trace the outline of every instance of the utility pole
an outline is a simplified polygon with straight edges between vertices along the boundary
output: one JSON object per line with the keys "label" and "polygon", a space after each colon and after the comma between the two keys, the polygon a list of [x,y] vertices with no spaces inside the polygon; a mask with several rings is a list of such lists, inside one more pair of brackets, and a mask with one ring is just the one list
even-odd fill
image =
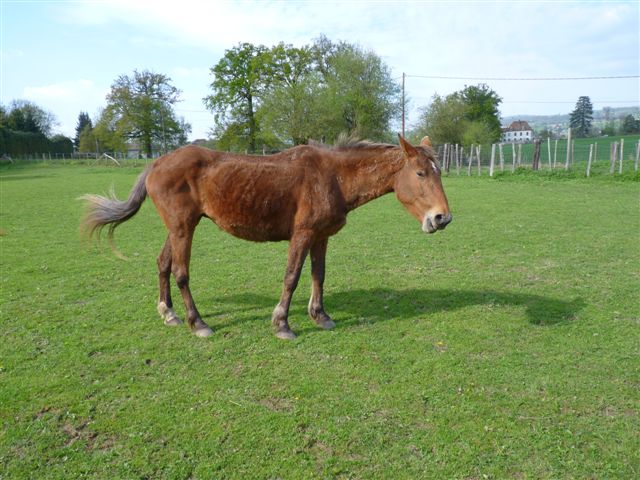
{"label": "utility pole", "polygon": [[406,75],[403,71],[402,76],[402,133],[403,139],[405,136],[405,79]]}

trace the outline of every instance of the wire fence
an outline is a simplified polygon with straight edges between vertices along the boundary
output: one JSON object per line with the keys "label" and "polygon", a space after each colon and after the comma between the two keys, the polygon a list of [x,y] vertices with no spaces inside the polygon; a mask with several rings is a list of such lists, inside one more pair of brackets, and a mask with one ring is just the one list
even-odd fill
{"label": "wire fence", "polygon": [[535,171],[560,171],[581,172],[588,177],[595,174],[620,174],[632,172],[638,172],[640,156],[640,135],[615,138],[608,137],[581,139],[536,140],[530,143],[499,143],[491,145],[477,145],[465,146],[453,144],[445,144],[436,147],[438,158],[445,172],[450,175],[464,175],[469,176],[505,174],[523,169]]}
{"label": "wire fence", "polygon": [[[465,146],[453,144],[436,145],[436,151],[443,170],[449,175],[472,176],[506,174],[522,170],[543,171],[566,171],[583,174],[587,176],[608,174],[617,175],[638,172],[640,156],[640,134],[618,137],[608,137],[572,139],[558,139],[536,140],[530,143],[499,143],[491,145],[477,145]],[[0,164],[39,163],[57,165],[75,165],[128,167],[143,166],[155,160],[156,156],[150,158],[132,157],[123,153],[83,154],[42,154],[9,158],[5,157],[0,158]]]}

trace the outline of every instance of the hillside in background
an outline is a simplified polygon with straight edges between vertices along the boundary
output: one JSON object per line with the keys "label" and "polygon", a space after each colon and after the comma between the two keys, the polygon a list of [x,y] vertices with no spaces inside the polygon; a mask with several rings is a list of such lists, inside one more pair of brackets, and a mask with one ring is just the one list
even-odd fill
{"label": "hillside in background", "polygon": [[[502,117],[502,125],[509,125],[514,121],[520,120],[527,121],[536,132],[548,128],[555,131],[564,130],[568,129],[570,112],[565,114],[549,115],[517,115]],[[594,110],[594,126],[604,126],[605,122],[620,120],[630,113],[637,118],[640,114],[640,107],[636,106],[628,106],[626,107],[607,107],[598,110]]]}

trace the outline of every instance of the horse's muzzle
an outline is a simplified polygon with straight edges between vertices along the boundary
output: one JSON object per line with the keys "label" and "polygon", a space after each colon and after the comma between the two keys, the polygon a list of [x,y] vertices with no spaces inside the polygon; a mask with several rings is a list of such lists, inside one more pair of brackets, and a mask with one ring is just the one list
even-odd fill
{"label": "horse's muzzle", "polygon": [[432,234],[438,230],[443,230],[452,220],[452,215],[449,213],[447,214],[425,215],[422,226],[422,230],[426,233]]}

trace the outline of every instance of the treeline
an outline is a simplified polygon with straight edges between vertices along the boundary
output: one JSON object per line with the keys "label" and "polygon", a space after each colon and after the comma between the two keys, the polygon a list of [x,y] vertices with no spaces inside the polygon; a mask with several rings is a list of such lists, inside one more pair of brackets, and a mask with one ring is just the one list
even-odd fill
{"label": "treeline", "polygon": [[346,42],[333,42],[322,35],[310,45],[298,47],[281,43],[272,47],[242,43],[226,51],[222,59],[210,70],[214,78],[210,86],[213,93],[204,99],[206,107],[215,114],[216,123],[212,133],[216,147],[225,150],[243,150],[254,152],[262,148],[277,149],[306,142],[310,139],[331,142],[342,132],[374,140],[392,140],[390,129],[392,121],[399,120],[402,109],[401,86],[391,75],[391,71],[375,53]]}
{"label": "treeline", "polygon": [[0,155],[12,157],[42,154],[47,153],[69,155],[73,154],[73,144],[71,139],[63,135],[51,135],[55,120],[54,116],[31,102],[23,101],[13,101],[7,110],[0,104]]}

